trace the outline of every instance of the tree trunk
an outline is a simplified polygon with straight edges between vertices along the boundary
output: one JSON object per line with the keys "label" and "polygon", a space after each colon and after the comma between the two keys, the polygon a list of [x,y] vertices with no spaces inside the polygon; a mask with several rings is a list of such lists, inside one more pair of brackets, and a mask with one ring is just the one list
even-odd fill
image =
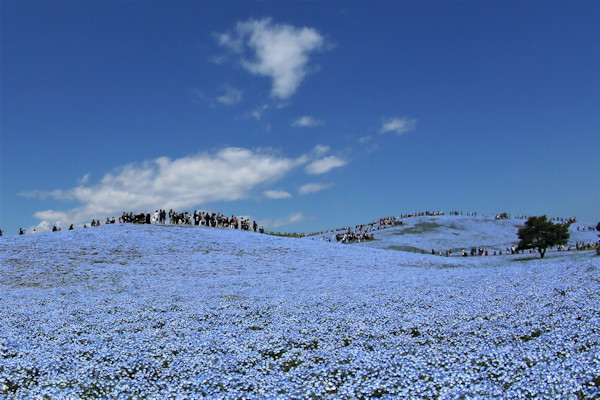
{"label": "tree trunk", "polygon": [[542,260],[543,259],[545,254],[546,248],[540,248],[538,249],[541,255]]}

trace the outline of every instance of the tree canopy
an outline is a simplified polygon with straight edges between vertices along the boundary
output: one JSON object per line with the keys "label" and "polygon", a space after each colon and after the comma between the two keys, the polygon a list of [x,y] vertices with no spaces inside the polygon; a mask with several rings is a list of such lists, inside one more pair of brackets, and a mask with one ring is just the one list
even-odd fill
{"label": "tree canopy", "polygon": [[524,226],[519,229],[517,234],[520,240],[518,247],[520,249],[537,249],[541,256],[543,258],[548,247],[566,244],[569,238],[569,234],[568,229],[570,224],[556,224],[551,221],[548,221],[546,215],[542,216],[532,216],[526,221]]}

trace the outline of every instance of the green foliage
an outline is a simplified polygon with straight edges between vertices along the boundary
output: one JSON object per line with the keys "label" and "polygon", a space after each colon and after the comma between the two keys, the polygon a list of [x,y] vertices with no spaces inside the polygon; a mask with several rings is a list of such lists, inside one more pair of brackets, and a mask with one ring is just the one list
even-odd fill
{"label": "green foliage", "polygon": [[559,245],[565,245],[570,237],[568,232],[569,224],[555,224],[547,219],[545,215],[544,216],[530,217],[526,222],[524,226],[519,229],[517,234],[520,240],[518,247],[520,249],[538,249],[542,259],[547,248]]}
{"label": "green foliage", "polygon": [[306,236],[304,233],[291,233],[283,232],[285,233],[277,232],[264,232],[267,233],[269,235],[281,237],[282,237],[302,238]]}

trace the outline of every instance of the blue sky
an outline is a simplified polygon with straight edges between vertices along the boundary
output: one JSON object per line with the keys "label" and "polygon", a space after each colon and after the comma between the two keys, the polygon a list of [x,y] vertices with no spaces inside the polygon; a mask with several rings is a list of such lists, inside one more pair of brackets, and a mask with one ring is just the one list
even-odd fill
{"label": "blue sky", "polygon": [[600,51],[600,2],[394,2],[112,1],[108,2],[2,1],[1,8],[2,111],[0,145],[0,228],[13,235],[20,226],[42,230],[55,224],[80,226],[92,220],[161,208],[189,211],[196,209],[249,216],[271,230],[308,232],[366,222],[385,216],[424,210],[503,212],[569,217],[596,222],[600,219]]}

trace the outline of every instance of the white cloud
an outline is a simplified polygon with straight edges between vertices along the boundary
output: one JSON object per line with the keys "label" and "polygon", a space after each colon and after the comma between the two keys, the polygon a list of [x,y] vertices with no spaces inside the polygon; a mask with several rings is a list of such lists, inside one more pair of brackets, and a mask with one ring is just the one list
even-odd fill
{"label": "white cloud", "polygon": [[260,121],[265,112],[270,109],[269,105],[265,104],[264,105],[255,109],[248,114],[248,116],[257,120],[258,121]]}
{"label": "white cloud", "polygon": [[275,220],[269,219],[262,221],[263,226],[271,228],[275,228],[288,225],[302,221],[308,219],[303,213],[297,212],[283,218],[273,219]]}
{"label": "white cloud", "polygon": [[416,127],[417,119],[409,118],[400,118],[395,117],[391,118],[382,118],[382,126],[379,133],[394,132],[399,135],[414,130]]}
{"label": "white cloud", "polygon": [[[322,49],[324,45],[324,38],[314,29],[305,27],[299,28],[290,25],[273,23],[269,18],[258,20],[251,19],[237,24],[234,32],[215,35],[219,44],[240,55],[243,67],[253,74],[270,77],[273,83],[271,95],[281,99],[286,99],[292,96],[306,75],[308,70],[309,53]],[[248,60],[244,56],[249,50],[252,54],[252,60]]]}
{"label": "white cloud", "polygon": [[318,192],[329,188],[333,186],[333,184],[319,183],[309,183],[300,187],[298,191],[300,195],[305,195]]}
{"label": "white cloud", "polygon": [[46,191],[34,190],[32,191],[20,192],[19,195],[26,198],[36,198],[45,199],[49,197],[51,197],[59,199],[65,199],[63,193],[64,192],[60,190]]}
{"label": "white cloud", "polygon": [[52,221],[56,224],[59,224],[64,221],[68,221],[68,214],[64,212],[51,210],[48,210],[44,211],[36,212],[34,216],[39,219],[41,220]]}
{"label": "white cloud", "polygon": [[[31,233],[38,232],[44,232],[49,231],[53,228],[52,227],[48,221],[41,221],[37,226],[33,226],[27,229],[27,232]],[[59,227],[58,225],[57,228]]]}
{"label": "white cloud", "polygon": [[329,152],[330,148],[329,146],[325,145],[317,144],[312,151],[312,155],[313,154],[317,157],[319,157]]}
{"label": "white cloud", "polygon": [[37,226],[33,226],[29,227],[26,231],[30,233],[37,232],[41,232],[50,231],[55,225],[57,228],[66,229],[70,223],[69,214],[65,212],[50,210],[42,211],[34,213],[34,217],[40,219],[41,221]]}
{"label": "white cloud", "polygon": [[226,86],[224,90],[225,92],[224,94],[216,98],[216,101],[222,104],[227,105],[233,105],[241,101],[242,97],[242,91],[236,89],[229,86]]}
{"label": "white cloud", "polygon": [[85,184],[89,182],[90,174],[91,173],[88,173],[78,180],[79,185],[80,184]]}
{"label": "white cloud", "polygon": [[[42,220],[35,230],[42,231],[56,225],[65,228],[70,224],[81,225],[95,219],[102,219],[113,216],[118,217],[123,211],[146,212],[161,208],[180,210],[217,201],[232,201],[247,198],[258,188],[278,181],[295,169],[305,165],[308,174],[321,174],[348,163],[335,156],[322,157],[331,149],[324,145],[317,145],[308,153],[295,158],[283,156],[269,149],[255,150],[232,147],[224,148],[213,153],[202,153],[176,159],[162,157],[119,167],[106,174],[96,184],[89,184],[89,175],[84,176],[76,187],[67,190],[33,191],[21,193],[24,197],[49,198],[79,202],[81,206],[65,211],[50,210],[35,212],[35,217]],[[333,185],[313,183],[300,187],[299,194],[306,194],[325,189]],[[289,217],[273,221],[270,226],[279,226],[289,224],[305,218],[300,212]],[[270,198],[289,198],[291,194],[282,190],[266,190],[262,194]]]}
{"label": "white cloud", "polygon": [[347,164],[347,162],[335,156],[328,156],[321,159],[312,162],[306,166],[305,171],[310,174],[322,174],[328,172],[333,169],[339,167],[343,166]]}
{"label": "white cloud", "polygon": [[305,156],[294,158],[284,157],[268,150],[251,150],[240,148],[229,147],[212,154],[204,153],[177,159],[162,157],[139,163],[133,163],[118,168],[107,174],[95,185],[80,185],[68,190],[56,190],[47,192],[35,191],[21,194],[32,197],[52,197],[62,200],[72,200],[81,203],[80,207],[65,211],[46,210],[35,213],[36,218],[46,221],[52,225],[60,221],[63,225],[72,223],[79,224],[95,219],[111,216],[118,216],[124,211],[152,211],[158,208],[182,209],[214,201],[231,201],[247,198],[254,189],[262,185],[275,182],[297,167],[309,161]]}
{"label": "white cloud", "polygon": [[267,198],[274,199],[278,199],[291,198],[292,196],[289,192],[281,190],[268,190],[263,192],[263,193]]}
{"label": "white cloud", "polygon": [[323,124],[323,121],[312,118],[314,117],[307,116],[303,116],[292,123],[293,128],[294,127],[312,127],[319,126]]}

